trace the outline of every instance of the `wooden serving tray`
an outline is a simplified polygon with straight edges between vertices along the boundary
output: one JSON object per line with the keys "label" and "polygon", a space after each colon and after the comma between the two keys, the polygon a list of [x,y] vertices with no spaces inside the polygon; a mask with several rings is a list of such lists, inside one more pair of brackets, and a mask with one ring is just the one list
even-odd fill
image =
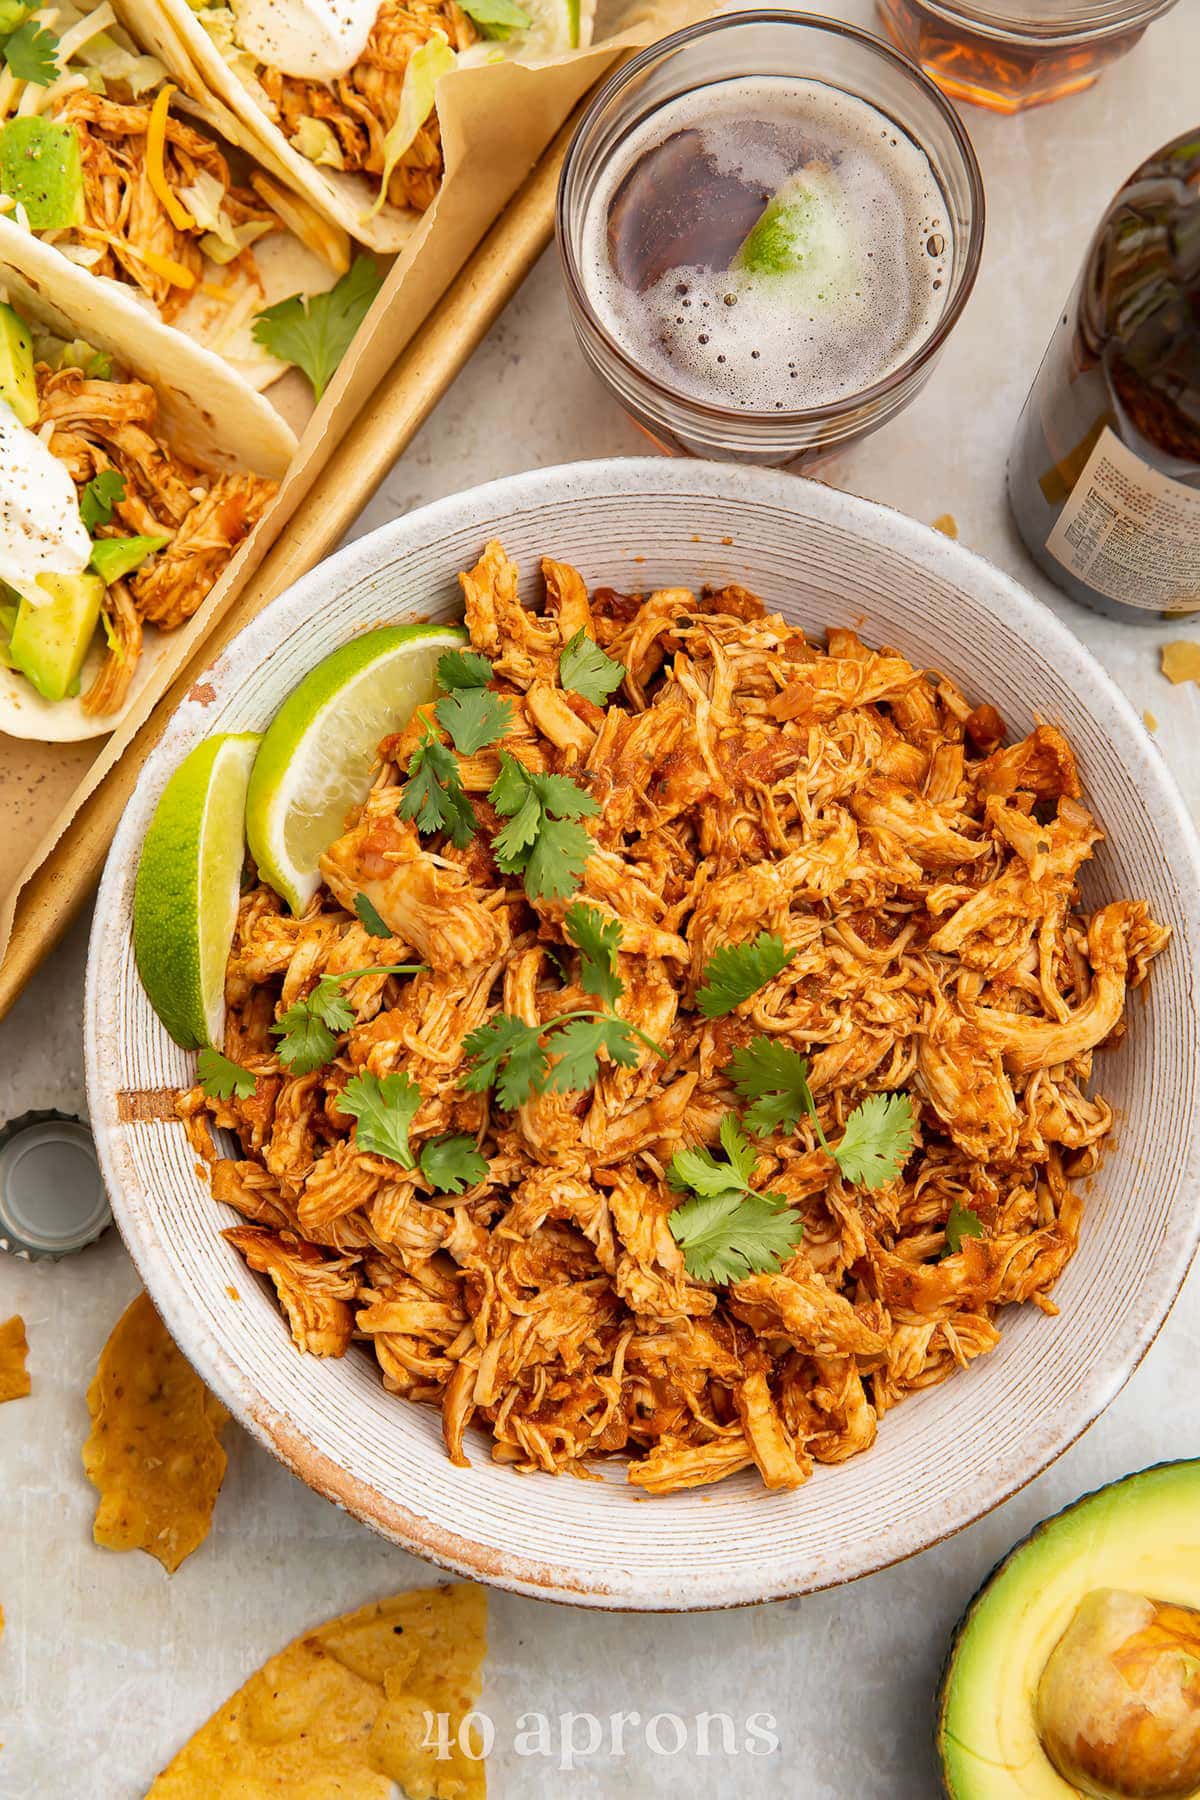
{"label": "wooden serving tray", "polygon": [[7,951],[0,965],[0,1018],[8,1011],[30,977],[61,938],[94,889],[119,818],[143,764],[178,701],[237,632],[270,601],[311,568],[337,543],[436,405],[550,241],[559,172],[585,99],[565,124],[518,191],[329,458],[305,500],[235,602],[129,744],[119,762],[81,806],[49,855],[21,892]]}

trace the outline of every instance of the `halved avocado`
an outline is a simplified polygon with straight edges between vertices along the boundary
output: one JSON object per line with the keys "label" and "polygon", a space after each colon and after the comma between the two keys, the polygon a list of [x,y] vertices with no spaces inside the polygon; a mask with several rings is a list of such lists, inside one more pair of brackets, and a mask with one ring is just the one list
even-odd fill
{"label": "halved avocado", "polygon": [[[1039,1689],[1052,1653],[1071,1654],[1072,1638],[1059,1648],[1072,1624],[1076,1638],[1097,1606],[1103,1608],[1112,1593],[1125,1605],[1134,1596],[1200,1612],[1200,1459],[1155,1466],[1091,1494],[1042,1524],[1001,1562],[971,1602],[952,1639],[939,1694],[935,1737],[947,1800],[1076,1800],[1079,1793],[1188,1794],[1200,1787],[1129,1786],[1114,1789],[1098,1774],[1082,1786],[1060,1774],[1045,1747],[1046,1690],[1039,1714]],[[1168,1646],[1172,1680],[1196,1686],[1196,1716],[1200,1718],[1200,1665],[1177,1640]],[[1088,1682],[1071,1680],[1066,1692],[1083,1696]]]}

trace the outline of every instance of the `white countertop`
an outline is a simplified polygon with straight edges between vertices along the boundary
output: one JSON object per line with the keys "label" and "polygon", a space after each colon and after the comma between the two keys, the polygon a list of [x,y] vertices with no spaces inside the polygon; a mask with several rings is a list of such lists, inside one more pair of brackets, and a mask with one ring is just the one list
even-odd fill
{"label": "white countertop", "polygon": [[[684,1617],[593,1614],[493,1593],[484,1706],[497,1726],[491,1792],[501,1800],[577,1795],[787,1796],[796,1800],[925,1800],[936,1791],[930,1744],[933,1693],[951,1625],[993,1562],[1037,1520],[1094,1486],[1161,1458],[1200,1453],[1200,1273],[1194,1273],[1150,1355],[1110,1410],[1049,1472],[989,1518],[909,1563],[835,1592],[738,1612]],[[0,1800],[134,1800],[177,1747],[252,1669],[303,1627],[435,1574],[334,1510],[276,1464],[234,1425],[225,1434],[231,1462],[209,1540],[171,1579],[146,1555],[105,1553],[90,1542],[95,1497],[78,1459],[88,1424],[83,1394],[108,1330],[139,1284],[115,1231],[81,1257],[33,1267],[0,1255],[0,1320],[19,1310],[29,1326],[33,1396],[0,1408],[0,1601],[8,1621],[0,1646]],[[926,520],[951,512],[964,541],[1016,574],[1067,618],[1141,709],[1157,715],[1157,741],[1194,809],[1200,812],[1200,689],[1169,687],[1157,672],[1156,643],[1180,630],[1118,625],[1071,606],[1035,572],[1009,524],[1001,476],[1019,408],[1103,203],[1144,154],[1199,121],[1200,2],[1183,0],[1123,63],[1087,94],[1008,120],[965,109],[988,187],[988,233],[979,285],[928,387],[906,414],[844,457],[831,480]],[[455,489],[530,466],[645,450],[644,441],[588,373],[574,350],[553,257],[547,256],[362,517],[360,532]],[[0,1027],[0,1120],[35,1106],[84,1111],[79,1018],[88,927],[81,921]],[[595,1754],[561,1769],[559,1715],[726,1711],[736,1720],[773,1713],[781,1746],[771,1755],[698,1755],[694,1725],[680,1754]],[[554,1720],[555,1755],[519,1754],[514,1735],[526,1711]],[[868,24],[870,0],[841,0],[827,11]]]}

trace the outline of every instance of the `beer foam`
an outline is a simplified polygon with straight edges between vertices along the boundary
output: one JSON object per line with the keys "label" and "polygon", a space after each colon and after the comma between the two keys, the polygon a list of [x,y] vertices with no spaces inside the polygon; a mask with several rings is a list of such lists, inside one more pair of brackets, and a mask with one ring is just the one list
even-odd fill
{"label": "beer foam", "polygon": [[[954,243],[946,202],[926,155],[894,122],[860,99],[821,82],[766,76],[713,84],[665,105],[632,133],[597,185],[583,225],[582,265],[589,296],[602,322],[627,354],[663,385],[702,400],[752,412],[790,411],[828,404],[866,389],[899,366],[933,331],[946,305]],[[818,280],[810,270],[769,275],[675,266],[644,292],[635,292],[615,273],[607,237],[610,208],[621,184],[647,153],[681,131],[699,132],[704,152],[718,170],[775,194],[809,168],[822,212],[822,235],[840,247],[832,277]]]}

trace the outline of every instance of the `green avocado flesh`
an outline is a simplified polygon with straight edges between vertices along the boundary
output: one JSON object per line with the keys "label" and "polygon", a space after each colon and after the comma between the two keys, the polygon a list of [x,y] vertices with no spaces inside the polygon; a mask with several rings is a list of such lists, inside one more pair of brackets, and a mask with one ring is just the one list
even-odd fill
{"label": "green avocado flesh", "polygon": [[7,652],[14,668],[24,674],[42,697],[53,702],[66,698],[76,683],[99,619],[105,585],[98,575],[86,573],[75,575],[43,575],[39,583],[51,596],[45,604],[34,606],[21,599]]}
{"label": "green avocado flesh", "polygon": [[952,1643],[939,1697],[936,1736],[947,1800],[1076,1800],[1079,1790],[1063,1779],[1044,1752],[1037,1732],[1036,1697],[1044,1666],[1086,1594],[1108,1587],[1200,1609],[1200,1460],[1161,1465],[1133,1475],[1082,1500],[1041,1525],[1002,1562],[967,1609]]}
{"label": "green avocado flesh", "polygon": [[0,191],[24,208],[29,228],[34,231],[61,229],[83,222],[84,198],[81,150],[78,135],[71,127],[37,116],[15,117],[0,131]]}
{"label": "green avocado flesh", "polygon": [[29,330],[17,312],[7,304],[0,301],[0,401],[6,402],[21,424],[28,427],[36,424],[39,409],[37,394],[32,340]]}

